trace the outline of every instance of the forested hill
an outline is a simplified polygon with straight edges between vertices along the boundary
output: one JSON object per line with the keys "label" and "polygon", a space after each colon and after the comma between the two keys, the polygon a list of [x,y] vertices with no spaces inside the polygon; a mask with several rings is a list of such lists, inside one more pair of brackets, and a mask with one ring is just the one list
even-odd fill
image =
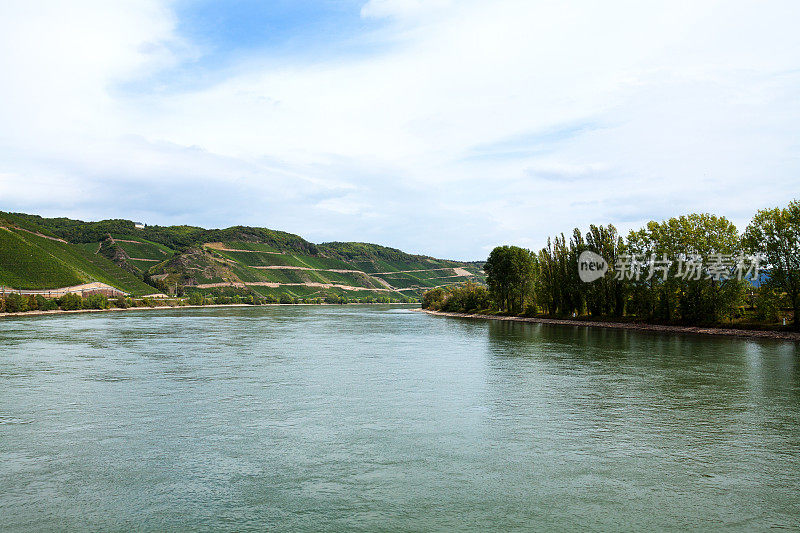
{"label": "forested hill", "polygon": [[396,249],[368,243],[338,242],[315,244],[293,234],[264,228],[237,226],[224,229],[208,229],[192,226],[141,226],[133,221],[119,219],[89,222],[64,218],[46,218],[30,214],[0,212],[0,286],[23,290],[55,288],[96,281],[103,282],[135,295],[155,293],[218,292],[254,293],[265,297],[303,299],[324,298],[334,296],[361,299],[405,300],[417,298],[425,289],[454,284],[469,280],[484,280],[480,265],[409,254]]}

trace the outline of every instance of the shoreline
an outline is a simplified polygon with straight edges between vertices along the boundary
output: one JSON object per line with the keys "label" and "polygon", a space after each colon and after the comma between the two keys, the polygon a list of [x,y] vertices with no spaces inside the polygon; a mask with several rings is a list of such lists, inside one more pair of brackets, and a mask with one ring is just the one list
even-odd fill
{"label": "shoreline", "polygon": [[28,311],[13,313],[0,312],[0,318],[13,317],[20,317],[69,314],[92,313],[114,312],[119,311],[134,311],[171,310],[190,309],[244,307],[253,308],[276,306],[298,307],[303,306],[311,306],[315,307],[326,306],[369,305],[420,305],[416,303],[357,303],[347,304],[325,303],[317,304],[305,303],[291,304],[268,303],[259,305],[247,304],[220,304],[198,305],[168,306],[140,307],[118,308],[114,307],[107,309],[51,310],[46,311],[38,310]]}
{"label": "shoreline", "polygon": [[416,310],[434,316],[475,319],[521,322],[537,324],[567,326],[594,327],[598,328],[684,334],[759,339],[765,339],[800,342],[800,332],[788,332],[726,328],[685,326],[676,326],[636,323],[558,319],[530,317],[504,316],[436,311],[420,308]]}
{"label": "shoreline", "polygon": [[[594,321],[477,314],[434,311],[417,307],[411,311],[421,312],[434,316],[474,319],[508,321],[548,325],[590,327],[609,329],[655,332],[758,339],[768,339],[785,341],[800,342],[800,332],[787,332],[709,327],[663,325],[629,322]],[[270,303],[261,305],[243,304],[223,304],[168,306],[118,308],[100,309],[58,310],[42,311],[38,310],[15,313],[0,313],[0,318],[13,317],[32,317],[37,316],[128,311],[177,310],[184,309],[258,307],[285,306],[315,306],[370,305],[419,305],[418,303],[396,304],[375,303],[371,304],[339,304],[331,303],[313,304],[309,303],[291,304]]]}

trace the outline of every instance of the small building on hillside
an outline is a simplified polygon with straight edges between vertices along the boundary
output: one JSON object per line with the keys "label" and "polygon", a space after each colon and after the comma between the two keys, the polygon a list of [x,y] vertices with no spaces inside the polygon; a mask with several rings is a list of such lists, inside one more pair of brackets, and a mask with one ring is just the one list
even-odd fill
{"label": "small building on hillside", "polygon": [[145,224],[142,222],[134,222],[134,225],[136,229],[143,229],[145,228]]}

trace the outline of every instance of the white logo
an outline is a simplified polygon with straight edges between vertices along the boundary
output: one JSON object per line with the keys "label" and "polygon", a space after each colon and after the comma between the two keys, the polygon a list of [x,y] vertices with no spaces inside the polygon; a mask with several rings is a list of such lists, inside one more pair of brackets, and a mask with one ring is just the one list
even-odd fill
{"label": "white logo", "polygon": [[582,251],[578,259],[578,270],[580,279],[584,282],[592,282],[604,276],[608,270],[608,263],[603,257],[591,251]]}

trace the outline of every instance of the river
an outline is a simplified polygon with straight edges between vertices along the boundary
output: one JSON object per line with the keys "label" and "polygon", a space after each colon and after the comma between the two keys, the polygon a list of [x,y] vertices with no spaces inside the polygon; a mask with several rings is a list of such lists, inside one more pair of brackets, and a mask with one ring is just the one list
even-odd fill
{"label": "river", "polygon": [[289,306],[139,311],[0,319],[0,531],[99,530],[178,530],[223,531],[262,530],[390,531],[638,530],[723,529],[731,531],[800,527],[800,361],[795,343],[433,317],[389,306]]}

